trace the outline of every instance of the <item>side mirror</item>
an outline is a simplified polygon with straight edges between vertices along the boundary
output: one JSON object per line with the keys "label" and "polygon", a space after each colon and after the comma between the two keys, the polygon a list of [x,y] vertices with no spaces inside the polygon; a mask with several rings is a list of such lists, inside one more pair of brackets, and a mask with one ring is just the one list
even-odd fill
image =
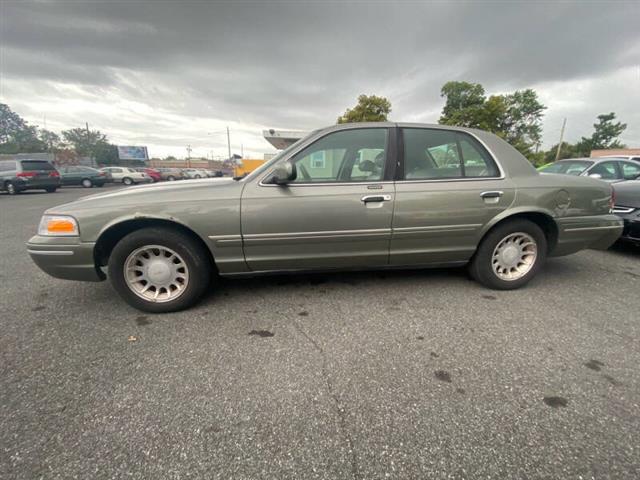
{"label": "side mirror", "polygon": [[277,166],[274,171],[270,179],[270,183],[281,185],[285,185],[297,178],[297,172],[296,167],[294,163],[290,161],[285,161]]}
{"label": "side mirror", "polygon": [[589,174],[589,177],[597,179],[602,179],[602,175],[597,173],[592,173],[594,174]]}

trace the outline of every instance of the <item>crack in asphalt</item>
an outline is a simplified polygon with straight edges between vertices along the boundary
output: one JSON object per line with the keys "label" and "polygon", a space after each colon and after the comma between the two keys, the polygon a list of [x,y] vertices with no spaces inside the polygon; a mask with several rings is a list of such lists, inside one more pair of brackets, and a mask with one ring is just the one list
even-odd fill
{"label": "crack in asphalt", "polygon": [[341,431],[347,444],[350,455],[351,471],[352,477],[356,480],[360,478],[357,460],[352,438],[347,427],[347,422],[345,414],[345,410],[334,388],[328,371],[326,354],[323,349],[301,326],[296,320],[293,320],[294,327],[312,346],[322,357],[321,373],[325,381],[328,392],[330,396],[333,400],[336,408],[336,412],[338,417]]}

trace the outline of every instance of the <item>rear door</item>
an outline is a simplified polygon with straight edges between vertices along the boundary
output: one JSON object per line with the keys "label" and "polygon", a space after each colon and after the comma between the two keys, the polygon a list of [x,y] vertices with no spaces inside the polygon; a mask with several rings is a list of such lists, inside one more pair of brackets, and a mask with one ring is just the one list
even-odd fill
{"label": "rear door", "polygon": [[20,161],[22,168],[22,173],[29,175],[29,186],[47,186],[51,185],[53,177],[58,175],[54,166],[49,162],[42,160],[24,160]]}
{"label": "rear door", "polygon": [[390,265],[432,264],[468,261],[474,252],[479,241],[482,227],[508,207],[514,200],[515,190],[511,181],[505,177],[499,165],[483,145],[469,133],[443,129],[410,127],[399,129],[399,140],[401,154],[400,170],[396,187],[395,207],[390,254]]}
{"label": "rear door", "polygon": [[387,127],[365,127],[331,132],[321,137],[291,157],[297,169],[297,179],[283,186],[268,183],[268,173],[247,184],[243,191],[241,206],[241,224],[245,259],[250,269],[255,271],[341,268],[379,266],[387,265],[394,199],[394,185],[385,167],[392,162],[389,154],[393,140]]}

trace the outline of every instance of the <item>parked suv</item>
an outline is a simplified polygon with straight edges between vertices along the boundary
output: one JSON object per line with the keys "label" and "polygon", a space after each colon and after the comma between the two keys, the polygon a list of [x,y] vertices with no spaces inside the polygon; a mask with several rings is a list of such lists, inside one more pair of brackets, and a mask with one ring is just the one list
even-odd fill
{"label": "parked suv", "polygon": [[6,191],[12,195],[25,190],[36,189],[43,189],[50,193],[55,192],[60,186],[60,177],[59,173],[52,164],[44,160],[37,160],[20,159],[16,160],[0,160],[0,190]]}

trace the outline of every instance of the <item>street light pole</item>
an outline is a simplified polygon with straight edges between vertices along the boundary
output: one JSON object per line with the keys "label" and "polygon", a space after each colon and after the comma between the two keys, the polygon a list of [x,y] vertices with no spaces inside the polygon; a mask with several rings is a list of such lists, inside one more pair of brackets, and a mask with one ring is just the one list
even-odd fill
{"label": "street light pole", "polygon": [[231,159],[231,155],[230,138],[229,128],[228,125],[226,129],[227,131],[228,149],[228,157],[230,161]]}

